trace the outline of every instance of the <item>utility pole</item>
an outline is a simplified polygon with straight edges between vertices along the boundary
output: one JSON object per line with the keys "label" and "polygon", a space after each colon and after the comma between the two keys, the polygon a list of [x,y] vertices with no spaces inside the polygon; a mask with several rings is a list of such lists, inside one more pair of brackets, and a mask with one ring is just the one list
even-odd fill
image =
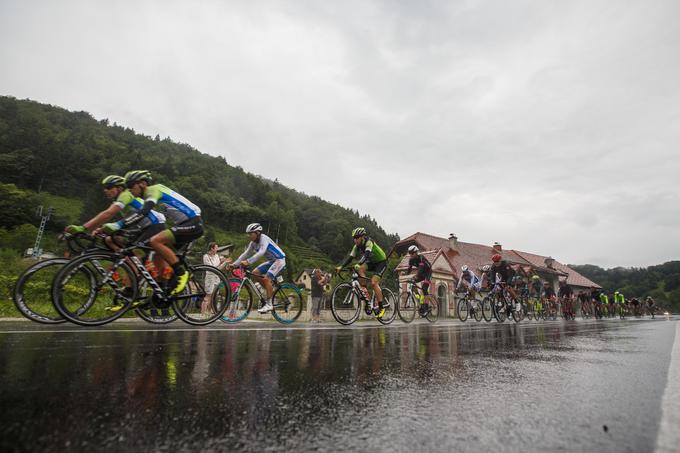
{"label": "utility pole", "polygon": [[277,243],[279,242],[279,238],[280,226],[281,225],[279,222],[277,229],[276,238],[275,242]]}
{"label": "utility pole", "polygon": [[43,209],[42,204],[38,209],[38,214],[41,218],[41,222],[38,231],[33,249],[32,257],[38,259],[42,253],[42,251],[40,247],[46,224],[49,220],[55,208],[49,207],[45,216],[42,215]]}

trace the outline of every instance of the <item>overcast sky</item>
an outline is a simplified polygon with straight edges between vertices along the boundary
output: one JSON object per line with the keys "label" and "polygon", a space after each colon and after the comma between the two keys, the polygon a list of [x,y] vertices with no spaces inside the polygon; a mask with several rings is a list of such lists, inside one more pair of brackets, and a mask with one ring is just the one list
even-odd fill
{"label": "overcast sky", "polygon": [[85,110],[148,135],[169,137],[296,189],[372,215],[387,230],[405,236],[418,231],[444,236],[454,231],[462,241],[489,244],[497,240],[506,247],[548,255],[566,263],[590,263],[606,266],[644,266],[680,258],[680,147],[680,1],[430,1],[346,2],[262,1],[0,1],[0,94],[55,104],[71,110]]}

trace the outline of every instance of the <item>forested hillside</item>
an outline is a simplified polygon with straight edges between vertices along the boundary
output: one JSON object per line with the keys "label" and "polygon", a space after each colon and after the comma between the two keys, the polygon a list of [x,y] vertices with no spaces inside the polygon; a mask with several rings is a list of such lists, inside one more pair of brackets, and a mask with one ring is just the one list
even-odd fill
{"label": "forested hillside", "polygon": [[680,312],[680,261],[671,261],[660,265],[651,266],[646,268],[625,268],[621,267],[606,269],[593,265],[568,265],[573,269],[590,279],[597,282],[610,293],[617,290],[622,291],[627,298],[652,296],[658,302],[672,308],[674,312]]}
{"label": "forested hillside", "polygon": [[[272,237],[278,237],[284,248],[313,251],[308,256],[323,256],[330,262],[339,261],[351,246],[350,230],[357,225],[365,226],[377,241],[389,248],[399,237],[387,233],[369,216],[296,191],[228,164],[228,159],[206,155],[186,144],[177,143],[168,138],[150,137],[138,134],[132,129],[110,124],[108,119],[97,120],[85,112],[70,112],[61,108],[9,97],[0,97],[0,194],[3,213],[0,223],[1,248],[18,247],[12,242],[18,228],[28,230],[39,222],[35,215],[35,208],[40,204],[56,207],[54,221],[47,226],[53,232],[60,231],[67,222],[85,220],[106,206],[99,183],[102,177],[109,174],[122,174],[131,169],[150,169],[158,180],[184,194],[202,208],[205,221],[210,228],[206,240],[214,237],[245,242],[244,227],[254,221],[261,221]],[[299,266],[309,265],[309,259],[295,260]]]}

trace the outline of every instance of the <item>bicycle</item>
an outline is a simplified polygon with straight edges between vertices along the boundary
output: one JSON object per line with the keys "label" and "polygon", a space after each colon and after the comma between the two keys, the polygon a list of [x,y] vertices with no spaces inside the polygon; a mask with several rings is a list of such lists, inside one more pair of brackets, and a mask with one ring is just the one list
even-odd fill
{"label": "bicycle", "polygon": [[[386,325],[392,323],[397,313],[395,297],[392,291],[387,288],[382,288],[385,313],[380,318],[374,313],[372,308],[375,301],[375,294],[370,295],[367,289],[361,286],[358,279],[366,277],[360,277],[357,271],[354,268],[351,273],[351,279],[348,280],[342,277],[342,271],[337,273],[343,281],[334,288],[331,295],[331,311],[334,318],[337,322],[343,325],[351,325],[359,318],[362,305],[364,306],[365,313],[369,316],[373,314],[380,323]],[[382,273],[376,275],[382,275]]]}
{"label": "bicycle", "polygon": [[492,307],[494,316],[498,322],[502,323],[508,318],[512,317],[515,322],[517,323],[521,321],[521,308],[517,307],[518,304],[514,301],[509,292],[506,285],[503,282],[497,281],[491,291],[488,297],[490,297],[492,302]]}
{"label": "bicycle", "polygon": [[[76,324],[86,326],[97,326],[106,324],[119,318],[131,310],[144,309],[166,312],[172,307],[174,314],[185,322],[192,325],[207,325],[221,317],[227,306],[227,302],[230,298],[229,286],[225,276],[216,267],[200,264],[195,266],[186,262],[186,255],[192,246],[189,242],[177,256],[190,275],[189,280],[182,294],[172,295],[167,294],[169,281],[157,282],[149,272],[142,261],[134,252],[138,249],[149,253],[153,248],[137,244],[124,248],[117,252],[93,252],[74,259],[64,266],[55,277],[52,286],[52,299],[55,308],[63,317]],[[78,278],[84,267],[95,277],[94,286],[92,281],[82,282]],[[88,306],[82,300],[83,293],[94,294],[94,298]]]}
{"label": "bicycle", "polygon": [[[255,297],[259,299],[261,306],[266,302],[266,293],[255,284],[257,277],[250,271],[241,267],[244,274],[244,278],[231,278],[227,281],[233,290],[225,313],[221,320],[228,323],[237,323],[247,318],[252,308]],[[301,290],[295,285],[284,281],[283,276],[279,275],[271,281],[274,287],[272,298],[272,317],[282,324],[290,324],[296,321],[301,314],[303,304]]]}
{"label": "bicycle", "polygon": [[482,306],[480,301],[473,297],[469,289],[467,289],[464,296],[458,299],[456,306],[456,313],[460,322],[465,322],[471,314],[478,323],[483,319]]}
{"label": "bicycle", "polygon": [[[38,262],[27,268],[18,278],[13,288],[12,299],[19,312],[27,318],[38,323],[49,324],[57,324],[69,321],[56,310],[51,300],[51,287],[55,277],[61,268],[75,258],[53,258]],[[110,251],[110,249],[94,237],[83,233],[74,235],[64,234],[63,238],[71,254],[75,257],[82,256],[88,253],[99,251]],[[139,308],[136,311],[139,317],[150,323],[165,323],[174,321],[177,316],[166,314],[161,315]],[[90,286],[94,286],[94,276],[88,267],[82,267],[81,271],[85,280],[90,282]],[[83,305],[82,310],[87,309],[94,301],[87,299]],[[50,299],[46,304],[46,298]]]}
{"label": "bicycle", "polygon": [[581,303],[581,316],[584,320],[589,319],[593,316],[593,311],[592,302],[586,300]]}
{"label": "bicycle", "polygon": [[[413,281],[407,282],[407,290],[399,295],[399,303],[397,306],[397,312],[401,320],[406,323],[412,322],[415,318],[417,312],[421,318],[425,318],[432,323],[437,321],[439,312],[438,303],[435,297],[431,294],[425,295],[422,294],[422,286]],[[427,300],[427,311],[421,309]]]}
{"label": "bicycle", "polygon": [[573,298],[569,297],[561,297],[559,301],[560,306],[563,319],[568,320],[575,320],[575,316],[574,303]]}

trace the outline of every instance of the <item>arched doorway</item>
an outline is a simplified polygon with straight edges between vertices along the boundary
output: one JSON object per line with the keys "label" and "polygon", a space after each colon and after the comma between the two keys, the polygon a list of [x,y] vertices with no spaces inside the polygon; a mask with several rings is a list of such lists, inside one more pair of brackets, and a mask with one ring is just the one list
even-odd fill
{"label": "arched doorway", "polygon": [[448,309],[447,286],[444,284],[439,284],[437,287],[437,299],[439,306],[439,316],[444,317],[448,316]]}

